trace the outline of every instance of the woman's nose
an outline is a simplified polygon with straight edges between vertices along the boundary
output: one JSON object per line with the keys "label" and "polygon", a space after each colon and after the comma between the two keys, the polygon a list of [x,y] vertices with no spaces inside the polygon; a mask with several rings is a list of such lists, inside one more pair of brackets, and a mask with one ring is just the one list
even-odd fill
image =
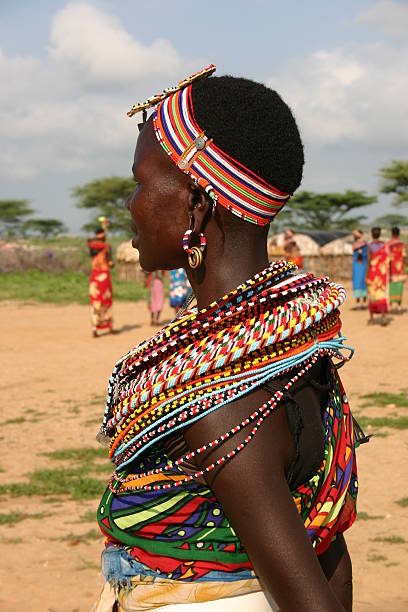
{"label": "woman's nose", "polygon": [[131,201],[132,199],[130,194],[126,199],[125,202],[125,206],[130,213],[131,205]]}

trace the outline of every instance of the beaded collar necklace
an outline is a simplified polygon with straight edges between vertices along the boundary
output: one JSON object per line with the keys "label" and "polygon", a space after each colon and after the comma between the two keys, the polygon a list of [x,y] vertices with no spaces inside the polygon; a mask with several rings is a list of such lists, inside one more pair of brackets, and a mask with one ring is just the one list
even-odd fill
{"label": "beaded collar necklace", "polygon": [[[344,301],[345,293],[342,287],[310,274],[293,275],[294,265],[281,261],[273,264],[206,308],[191,310],[127,353],[116,365],[109,382],[108,399],[99,437],[110,440],[110,456],[118,471],[137,457],[146,452],[151,445],[202,418],[207,414],[261,386],[284,372],[294,371],[293,384],[314,362],[318,355],[329,354],[345,359],[341,353],[343,339],[339,334],[341,325],[337,308]],[[279,394],[246,421],[245,426],[256,420],[256,428],[280,399]],[[234,428],[238,432],[242,424]]]}

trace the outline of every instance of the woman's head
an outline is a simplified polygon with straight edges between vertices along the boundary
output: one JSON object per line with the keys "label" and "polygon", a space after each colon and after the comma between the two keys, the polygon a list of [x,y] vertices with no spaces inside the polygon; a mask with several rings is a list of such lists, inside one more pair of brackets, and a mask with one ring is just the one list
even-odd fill
{"label": "woman's head", "polygon": [[[260,84],[244,79],[220,77],[194,83],[186,92],[174,99],[170,98],[159,106],[158,112],[147,122],[140,135],[135,154],[134,171],[138,186],[127,202],[133,218],[133,227],[139,236],[133,244],[139,249],[141,265],[147,269],[186,267],[186,256],[182,249],[182,236],[190,226],[198,233],[205,232],[208,250],[233,236],[243,243],[266,237],[269,221],[300,183],[303,164],[303,149],[298,129],[290,110],[277,93]],[[205,133],[202,143],[194,148],[198,140],[188,133],[190,118],[196,128]],[[177,105],[188,102],[188,115],[184,126]]]}
{"label": "woman's head", "polygon": [[379,227],[373,227],[371,230],[371,234],[373,239],[376,240],[380,238],[381,234],[381,228]]}
{"label": "woman's head", "polygon": [[267,183],[291,195],[300,186],[304,162],[303,147],[296,122],[290,109],[277,92],[261,84],[247,79],[224,76],[212,78],[194,83],[191,90],[194,114],[198,124],[220,149],[257,175]]}
{"label": "woman's head", "polygon": [[100,240],[105,240],[106,238],[106,233],[105,229],[101,228],[97,228],[99,229],[96,229],[95,234],[96,238],[97,238]]}

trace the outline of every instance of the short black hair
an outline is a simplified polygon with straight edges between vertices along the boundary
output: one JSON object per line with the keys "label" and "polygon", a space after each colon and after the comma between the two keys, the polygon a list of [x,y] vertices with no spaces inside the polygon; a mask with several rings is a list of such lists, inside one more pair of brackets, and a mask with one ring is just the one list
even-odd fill
{"label": "short black hair", "polygon": [[400,235],[400,231],[399,227],[395,226],[396,227],[392,227],[391,232],[393,237],[399,237]]}
{"label": "short black hair", "polygon": [[298,128],[291,110],[277,93],[264,85],[247,79],[228,76],[207,78],[192,85],[192,98],[194,114],[198,125],[219,148],[255,173],[268,183],[282,191],[292,194],[301,183],[304,161],[303,146]]}
{"label": "short black hair", "polygon": [[373,227],[371,230],[372,237],[375,239],[378,239],[380,237],[381,233],[381,228],[379,227]]}

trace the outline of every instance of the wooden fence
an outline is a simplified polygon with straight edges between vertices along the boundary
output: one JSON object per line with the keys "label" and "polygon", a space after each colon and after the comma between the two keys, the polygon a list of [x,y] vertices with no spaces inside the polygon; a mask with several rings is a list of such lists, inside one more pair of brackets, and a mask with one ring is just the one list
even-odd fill
{"label": "wooden fence", "polygon": [[340,280],[351,280],[352,276],[352,263],[353,255],[349,254],[343,254],[339,255],[318,255],[304,256],[304,269],[309,272],[313,273],[317,276],[329,276],[331,280],[335,281]]}

